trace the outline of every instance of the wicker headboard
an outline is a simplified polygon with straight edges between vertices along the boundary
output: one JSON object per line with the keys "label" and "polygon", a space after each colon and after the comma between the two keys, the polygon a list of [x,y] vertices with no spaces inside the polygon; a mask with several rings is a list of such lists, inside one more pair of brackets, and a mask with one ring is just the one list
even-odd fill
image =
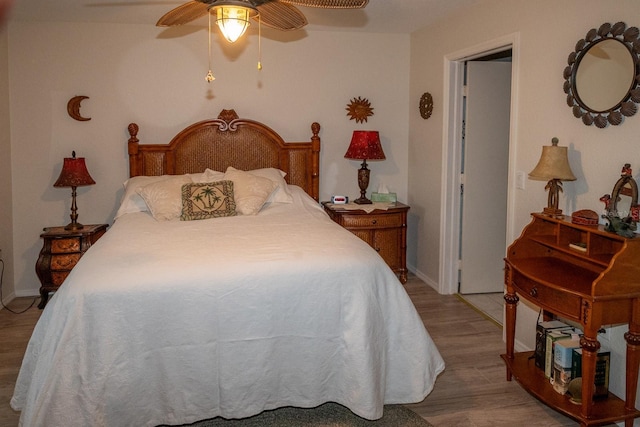
{"label": "wicker headboard", "polygon": [[128,141],[130,177],[142,175],[153,176],[167,174],[179,174],[203,172],[206,168],[223,172],[230,166],[242,170],[249,170],[270,167],[277,168],[287,173],[285,178],[289,184],[301,186],[314,200],[319,200],[319,181],[320,125],[314,122],[311,126],[312,136],[309,142],[286,143],[277,133],[264,124],[249,119],[240,119],[234,110],[222,110],[217,119],[207,120],[190,125],[177,134],[168,144],[140,144],[137,137],[139,126],[132,122],[128,127],[130,137]]}

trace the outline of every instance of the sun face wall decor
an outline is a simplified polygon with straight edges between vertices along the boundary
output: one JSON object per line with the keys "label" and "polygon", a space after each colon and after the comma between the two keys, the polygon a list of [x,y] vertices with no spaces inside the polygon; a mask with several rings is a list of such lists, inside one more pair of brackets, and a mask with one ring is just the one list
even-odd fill
{"label": "sun face wall decor", "polygon": [[373,116],[373,109],[369,101],[365,98],[357,97],[359,98],[353,98],[347,106],[346,108],[347,112],[347,116],[350,116],[350,120],[354,120],[358,123],[367,122],[369,116]]}

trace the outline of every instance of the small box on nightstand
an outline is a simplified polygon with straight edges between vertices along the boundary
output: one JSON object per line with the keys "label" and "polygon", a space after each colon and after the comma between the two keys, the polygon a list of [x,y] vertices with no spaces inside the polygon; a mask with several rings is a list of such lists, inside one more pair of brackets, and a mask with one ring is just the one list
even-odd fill
{"label": "small box on nightstand", "polygon": [[397,201],[397,197],[396,193],[383,193],[373,192],[371,195],[371,201],[374,202],[381,202],[396,203]]}

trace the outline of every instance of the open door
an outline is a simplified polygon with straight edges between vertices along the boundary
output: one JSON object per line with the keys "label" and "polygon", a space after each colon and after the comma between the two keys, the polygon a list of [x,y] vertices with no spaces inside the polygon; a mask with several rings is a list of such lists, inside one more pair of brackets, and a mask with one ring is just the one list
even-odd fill
{"label": "open door", "polygon": [[463,139],[461,202],[460,261],[459,290],[460,294],[502,292],[504,286],[503,269],[506,246],[508,181],[511,90],[511,63],[496,61],[467,61],[465,127]]}

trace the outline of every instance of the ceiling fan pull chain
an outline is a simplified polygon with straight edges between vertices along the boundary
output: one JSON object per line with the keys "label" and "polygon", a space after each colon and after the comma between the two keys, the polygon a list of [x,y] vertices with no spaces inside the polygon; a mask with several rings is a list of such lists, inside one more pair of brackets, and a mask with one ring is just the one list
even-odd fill
{"label": "ceiling fan pull chain", "polygon": [[258,15],[257,18],[258,22],[259,38],[259,56],[258,61],[257,68],[260,72],[262,70],[261,53],[261,22],[260,15]]}
{"label": "ceiling fan pull chain", "polygon": [[208,61],[209,69],[205,79],[208,83],[210,83],[216,79],[213,75],[211,68],[211,17],[211,13],[207,11],[208,15]]}

